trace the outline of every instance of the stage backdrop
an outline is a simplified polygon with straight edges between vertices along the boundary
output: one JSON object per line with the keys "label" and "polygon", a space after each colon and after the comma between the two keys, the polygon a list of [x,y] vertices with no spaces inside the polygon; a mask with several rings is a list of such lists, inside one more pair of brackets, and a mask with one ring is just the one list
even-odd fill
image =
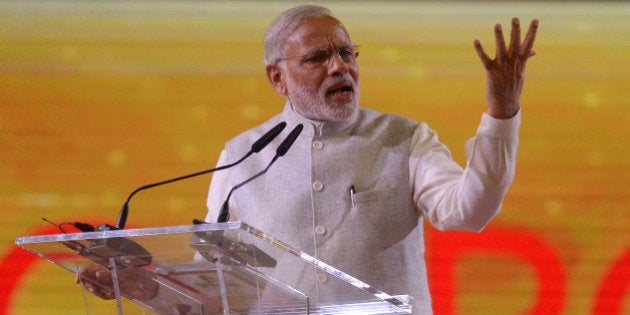
{"label": "stage backdrop", "polygon": [[[520,16],[525,27],[533,17],[541,20],[535,55],[529,62],[522,104],[523,122],[516,177],[500,214],[482,234],[427,231],[429,273],[436,314],[630,314],[630,240],[629,193],[630,5],[625,2],[347,2],[326,2],[345,23],[355,42],[361,44],[361,106],[426,121],[450,147],[456,160],[464,164],[464,142],[475,133],[484,105],[484,73],[471,43],[478,37],[489,50],[494,51],[493,27],[496,22],[507,24],[512,16]],[[225,141],[280,111],[285,101],[268,85],[262,66],[261,38],[268,23],[277,14],[291,6],[291,2],[115,1],[108,2],[0,1],[0,247],[0,314],[84,314],[81,288],[74,284],[74,275],[12,245],[17,236],[51,232],[55,229],[41,220],[113,223],[128,193],[141,185],[213,167]],[[146,227],[188,224],[204,215],[209,176],[139,193],[131,203],[129,226]],[[104,301],[105,313],[114,313],[115,303]]]}

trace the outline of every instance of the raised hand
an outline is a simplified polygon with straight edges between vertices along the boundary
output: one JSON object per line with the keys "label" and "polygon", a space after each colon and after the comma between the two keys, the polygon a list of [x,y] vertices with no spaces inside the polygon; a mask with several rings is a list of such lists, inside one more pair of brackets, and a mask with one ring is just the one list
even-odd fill
{"label": "raised hand", "polygon": [[488,110],[488,114],[496,118],[502,119],[511,118],[517,113],[520,108],[520,97],[523,86],[525,75],[525,67],[527,60],[535,54],[532,48],[534,43],[539,22],[537,19],[532,20],[524,40],[521,42],[521,35],[520,22],[518,18],[512,18],[512,26],[511,37],[509,46],[506,45],[501,24],[495,25],[496,48],[495,59],[491,59],[484,50],[479,40],[474,40],[474,47],[486,71],[487,76],[486,97],[489,106]]}

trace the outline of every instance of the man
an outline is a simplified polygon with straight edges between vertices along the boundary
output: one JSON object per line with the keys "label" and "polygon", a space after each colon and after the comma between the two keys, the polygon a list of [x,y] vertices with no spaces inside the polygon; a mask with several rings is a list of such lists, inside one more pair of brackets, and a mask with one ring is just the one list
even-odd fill
{"label": "man", "polygon": [[[439,229],[480,231],[499,212],[502,201],[513,179],[520,121],[520,97],[527,59],[535,54],[532,50],[538,23],[533,21],[522,43],[519,20],[513,18],[510,44],[506,46],[500,24],[495,27],[497,51],[495,60],[488,57],[478,40],[473,43],[487,74],[487,113],[483,114],[477,133],[467,144],[467,168],[462,168],[452,160],[448,150],[426,124],[401,117],[382,114],[359,107],[360,88],[357,49],[343,25],[327,9],[317,6],[299,6],[283,13],[270,25],[264,38],[266,74],[273,88],[288,99],[282,113],[228,142],[219,159],[218,165],[225,165],[243,156],[253,143],[279,122],[285,121],[291,131],[297,124],[304,124],[304,129],[288,153],[262,176],[235,191],[229,203],[233,220],[241,220],[389,294],[414,296],[414,314],[432,313],[424,259],[423,218]],[[276,152],[266,148],[256,156],[231,169],[214,174],[208,197],[208,222],[215,222],[230,189],[264,169]],[[327,279],[316,274],[297,274],[289,267],[282,269],[281,261],[274,276],[297,289],[307,293],[313,302],[324,302],[341,293],[328,285]],[[84,282],[88,288],[101,297],[112,298],[111,293]],[[272,142],[272,148],[282,141],[282,135]],[[153,290],[143,298],[152,298],[157,292]],[[108,273],[100,269],[103,278]],[[101,277],[95,272],[92,279]]]}
{"label": "man", "polygon": [[[301,123],[305,128],[289,152],[264,175],[236,190],[230,200],[231,218],[241,220],[387,293],[412,295],[415,299],[414,314],[427,314],[432,312],[424,259],[423,218],[440,230],[463,230],[480,231],[499,212],[502,201],[513,179],[520,121],[520,98],[526,61],[531,57],[538,21],[533,20],[525,39],[521,43],[519,19],[513,18],[510,44],[506,46],[500,24],[495,27],[497,50],[495,59],[490,59],[477,39],[474,46],[486,70],[488,111],[483,116],[476,136],[467,143],[468,162],[464,170],[453,161],[447,148],[438,141],[435,133],[424,124],[400,117],[382,114],[359,107],[360,88],[356,46],[341,22],[326,9],[318,6],[300,6],[284,12],[270,25],[264,38],[266,75],[276,91],[287,98],[283,112],[261,125],[243,133],[227,143],[218,164],[222,165],[234,161],[245,154],[253,142],[282,120],[288,123],[288,130]],[[209,193],[207,221],[214,222],[230,189],[265,168],[274,155],[273,150],[263,150],[258,156],[224,172],[215,173]],[[319,299],[337,294],[318,276],[295,279],[279,274],[281,279]]]}

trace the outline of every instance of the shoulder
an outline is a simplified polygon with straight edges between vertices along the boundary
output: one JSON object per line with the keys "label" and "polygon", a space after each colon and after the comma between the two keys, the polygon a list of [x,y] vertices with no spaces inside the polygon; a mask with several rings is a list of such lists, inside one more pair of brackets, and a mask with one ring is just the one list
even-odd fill
{"label": "shoulder", "polygon": [[394,114],[382,113],[375,110],[362,108],[360,114],[360,121],[359,128],[392,134],[405,135],[409,136],[420,126],[425,124],[417,121],[410,118]]}
{"label": "shoulder", "polygon": [[261,124],[244,131],[233,138],[227,142],[225,146],[226,150],[230,153],[235,150],[241,151],[245,152],[249,150],[252,144],[258,140],[263,135],[268,131],[281,122],[280,115],[276,115],[265,122]]}

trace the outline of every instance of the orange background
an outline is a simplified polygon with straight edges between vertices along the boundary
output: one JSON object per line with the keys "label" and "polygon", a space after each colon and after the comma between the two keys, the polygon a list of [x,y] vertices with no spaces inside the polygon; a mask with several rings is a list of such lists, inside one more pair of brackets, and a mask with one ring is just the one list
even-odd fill
{"label": "orange background", "polygon": [[[362,106],[426,121],[452,150],[455,160],[465,163],[464,144],[476,129],[484,104],[484,74],[471,43],[478,37],[489,51],[494,50],[493,25],[519,15],[525,26],[533,17],[541,20],[534,58],[529,61],[523,100],[523,123],[516,178],[500,214],[481,235],[429,232],[427,257],[437,310],[444,314],[495,314],[546,313],[534,303],[556,307],[549,313],[576,314],[630,314],[630,244],[628,139],[630,135],[630,5],[623,2],[424,2],[325,2],[345,24],[355,42],[362,44],[360,58]],[[4,266],[19,266],[23,261],[7,261],[22,250],[13,245],[14,239],[48,227],[41,217],[57,222],[80,220],[96,224],[113,223],[128,193],[141,185],[213,167],[225,141],[280,111],[284,102],[267,83],[262,66],[262,34],[273,17],[293,4],[286,2],[126,2],[21,2],[0,2],[0,202],[1,208],[0,253]],[[5,301],[0,310],[7,314],[85,314],[82,293],[70,273],[40,259],[19,276],[4,269],[0,274]],[[139,193],[132,201],[129,225],[137,227],[189,224],[193,218],[204,218],[209,176]],[[113,314],[116,304],[106,304]]]}

